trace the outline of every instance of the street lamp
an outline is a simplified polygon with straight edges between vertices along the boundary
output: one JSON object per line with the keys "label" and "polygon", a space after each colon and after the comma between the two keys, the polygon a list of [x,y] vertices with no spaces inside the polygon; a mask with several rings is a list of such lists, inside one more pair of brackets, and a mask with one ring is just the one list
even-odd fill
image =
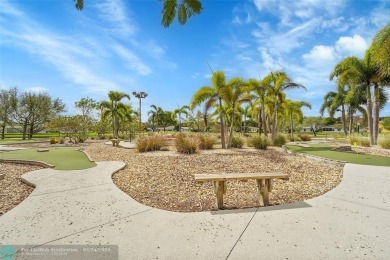
{"label": "street lamp", "polygon": [[142,125],[141,116],[141,99],[144,98],[145,98],[149,95],[145,92],[135,92],[135,90],[132,94],[137,98],[139,99],[139,135],[141,132]]}
{"label": "street lamp", "polygon": [[360,133],[360,123],[357,123],[357,131],[359,135]]}

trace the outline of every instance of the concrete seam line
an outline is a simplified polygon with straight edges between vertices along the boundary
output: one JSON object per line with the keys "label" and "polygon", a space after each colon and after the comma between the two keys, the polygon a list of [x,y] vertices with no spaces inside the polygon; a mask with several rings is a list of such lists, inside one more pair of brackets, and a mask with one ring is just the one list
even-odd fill
{"label": "concrete seam line", "polygon": [[153,210],[153,208],[132,214],[128,216],[123,217],[112,221],[97,225],[83,230],[78,231],[68,235],[55,239],[52,240],[32,247],[30,248],[34,248],[51,243],[52,242],[60,240],[74,235],[100,227],[105,226],[112,223],[128,218],[133,216],[137,215]]}
{"label": "concrete seam line", "polygon": [[[35,194],[31,194],[31,196],[38,196],[50,194],[59,193],[68,191],[84,189],[89,188],[100,186],[107,185],[111,185],[112,183],[108,182],[110,183],[103,183],[95,185],[83,187],[75,188],[64,190],[50,192],[44,193]],[[35,188],[35,185],[34,186]]]}
{"label": "concrete seam line", "polygon": [[352,203],[352,204],[356,204],[358,205],[367,207],[376,209],[381,210],[388,212],[390,212],[390,210],[378,207],[373,206],[360,203],[347,200],[333,197],[324,195],[322,196],[328,198],[342,201]]}
{"label": "concrete seam line", "polygon": [[225,259],[226,260],[229,258],[232,252],[238,243],[245,232],[252,221],[254,217],[258,211],[259,207],[258,207],[254,213],[244,229],[235,243],[231,249],[229,253]]}

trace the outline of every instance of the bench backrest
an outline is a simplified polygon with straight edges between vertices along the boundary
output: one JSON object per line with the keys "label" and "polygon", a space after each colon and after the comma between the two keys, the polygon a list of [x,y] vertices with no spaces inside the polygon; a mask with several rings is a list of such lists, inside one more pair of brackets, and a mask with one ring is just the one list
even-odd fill
{"label": "bench backrest", "polygon": [[195,181],[213,181],[234,180],[255,179],[272,179],[276,178],[285,179],[289,179],[289,175],[284,173],[276,172],[265,172],[263,173],[234,173],[212,174],[195,174]]}

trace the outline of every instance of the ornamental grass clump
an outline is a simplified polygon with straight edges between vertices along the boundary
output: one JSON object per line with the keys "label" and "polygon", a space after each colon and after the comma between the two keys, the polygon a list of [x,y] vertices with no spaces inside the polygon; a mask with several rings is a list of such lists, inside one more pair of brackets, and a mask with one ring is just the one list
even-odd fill
{"label": "ornamental grass clump", "polygon": [[378,141],[379,146],[384,149],[390,149],[390,137],[382,137],[384,138],[380,138]]}
{"label": "ornamental grass clump", "polygon": [[357,145],[359,142],[360,136],[356,134],[350,134],[349,136],[350,144],[353,145],[356,143]]}
{"label": "ornamental grass clump", "polygon": [[196,152],[198,144],[196,139],[194,138],[188,138],[181,134],[179,134],[176,139],[175,144],[177,152],[184,154],[192,154]]}
{"label": "ornamental grass clump", "polygon": [[282,134],[278,134],[275,139],[273,143],[274,147],[275,146],[281,147],[286,144],[287,140],[286,136]]}
{"label": "ornamental grass clump", "polygon": [[198,143],[199,149],[203,150],[212,149],[216,142],[216,141],[212,136],[204,135],[199,135],[198,138]]}
{"label": "ornamental grass clump", "polygon": [[137,141],[136,147],[139,153],[145,152],[156,151],[161,150],[162,147],[165,146],[166,141],[164,137],[157,135],[153,135],[155,136],[146,136],[140,137]]}
{"label": "ornamental grass clump", "polygon": [[359,145],[366,147],[370,147],[370,139],[366,137],[361,137],[359,140]]}
{"label": "ornamental grass clump", "polygon": [[311,141],[311,137],[307,134],[299,134],[298,136],[301,140],[302,141]]}
{"label": "ornamental grass clump", "polygon": [[232,140],[231,147],[236,148],[242,148],[244,143],[244,140],[242,138],[238,137],[233,137]]}
{"label": "ornamental grass clump", "polygon": [[269,143],[268,139],[260,136],[255,136],[257,137],[253,137],[248,140],[248,145],[255,148],[255,149],[259,149],[266,150]]}

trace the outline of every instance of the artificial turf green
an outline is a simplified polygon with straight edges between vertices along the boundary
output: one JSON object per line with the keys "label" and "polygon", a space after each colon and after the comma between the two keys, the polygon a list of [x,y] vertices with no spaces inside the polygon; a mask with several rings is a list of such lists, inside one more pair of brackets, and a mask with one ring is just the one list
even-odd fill
{"label": "artificial turf green", "polygon": [[90,162],[85,154],[79,151],[77,151],[75,147],[57,147],[53,148],[49,148],[49,152],[38,152],[37,149],[27,149],[15,151],[5,152],[0,153],[0,159],[9,159],[28,160],[41,161],[50,164],[54,165],[56,170],[77,170],[90,168],[96,166],[95,162]]}
{"label": "artificial turf green", "polygon": [[291,150],[298,152],[314,155],[320,157],[337,160],[344,161],[355,164],[371,165],[380,166],[390,166],[390,158],[388,157],[370,155],[364,154],[360,154],[345,152],[331,151],[331,149],[335,147],[317,145],[308,147],[302,147],[291,145],[286,146]]}

